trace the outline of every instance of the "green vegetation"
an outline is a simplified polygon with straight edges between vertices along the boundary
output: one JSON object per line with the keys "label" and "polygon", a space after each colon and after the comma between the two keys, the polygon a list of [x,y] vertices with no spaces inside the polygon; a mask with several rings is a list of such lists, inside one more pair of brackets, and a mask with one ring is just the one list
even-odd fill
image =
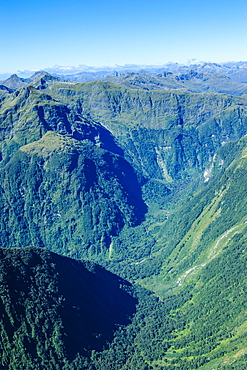
{"label": "green vegetation", "polygon": [[[100,81],[82,84],[62,82],[45,76],[13,92],[2,92],[0,100],[0,227],[0,275],[0,339],[1,365],[4,370],[26,369],[99,370],[190,370],[195,369],[212,370],[245,369],[247,354],[246,297],[247,203],[247,123],[246,96],[235,97],[224,94],[211,94],[156,90],[148,91]],[[90,261],[101,263],[102,268]]]}
{"label": "green vegetation", "polygon": [[241,368],[245,361],[247,328],[246,323],[246,287],[245,266],[246,262],[245,235],[239,235],[223,252],[220,258],[215,258],[202,272],[196,283],[185,286],[179,294],[169,295],[162,301],[138,286],[134,287],[124,280],[89,262],[81,262],[56,255],[44,249],[32,248],[1,249],[1,266],[0,337],[1,365],[3,369],[41,369],[45,367],[49,369],[131,369],[195,369],[199,368],[214,369],[217,363],[217,369],[224,369],[234,361],[236,368]]}
{"label": "green vegetation", "polygon": [[[68,255],[74,255],[92,257],[100,256],[105,257],[111,242],[111,237],[118,235],[121,229],[125,224],[131,226],[139,224],[145,215],[146,207],[141,196],[140,188],[135,173],[124,159],[93,144],[88,140],[79,141],[48,131],[40,140],[23,146],[14,153],[10,161],[3,167],[0,175],[2,184],[0,193],[1,221],[1,244],[19,247],[25,245],[45,246],[50,249]],[[126,181],[127,177],[131,184]]]}
{"label": "green vegetation", "polygon": [[91,263],[74,261],[51,253],[44,249],[32,248],[1,249],[1,293],[0,308],[1,316],[0,339],[1,369],[69,369],[74,368],[73,363],[78,353],[86,360],[92,348],[99,350],[109,341],[117,327],[128,323],[130,317],[135,313],[136,300],[133,296],[130,284],[114,275]]}

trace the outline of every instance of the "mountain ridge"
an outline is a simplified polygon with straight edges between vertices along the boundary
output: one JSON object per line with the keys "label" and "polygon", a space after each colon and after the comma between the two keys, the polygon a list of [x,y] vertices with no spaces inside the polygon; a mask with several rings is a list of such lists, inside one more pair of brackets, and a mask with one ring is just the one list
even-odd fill
{"label": "mountain ridge", "polygon": [[[197,63],[184,65],[176,63],[169,63],[163,66],[139,66],[135,65],[119,66],[115,68],[107,67],[105,69],[89,67],[84,66],[81,72],[76,73],[76,68],[71,68],[75,72],[70,75],[66,75],[67,67],[63,72],[63,68],[48,68],[47,71],[36,71],[31,77],[25,78],[20,78],[15,74],[8,79],[0,82],[0,84],[4,85],[9,88],[15,89],[31,82],[37,77],[47,74],[53,75],[58,78],[64,79],[69,81],[84,82],[94,81],[98,80],[109,81],[120,84],[128,84],[127,86],[134,88],[155,89],[173,89],[197,92],[207,91],[223,93],[223,92],[235,95],[241,95],[246,94],[247,72],[247,62],[211,63]],[[188,82],[188,76],[190,76],[191,83]],[[134,81],[133,76],[136,76]],[[132,74],[132,81],[130,79]],[[126,79],[130,80],[128,83]]]}
{"label": "mountain ridge", "polygon": [[[246,254],[246,203],[247,101],[245,95],[237,96],[220,93],[194,93],[185,91],[133,88],[107,81],[93,81],[85,83],[64,81],[48,75],[40,75],[31,82],[11,92],[3,91],[0,102],[1,155],[0,168],[1,247],[3,272],[11,266],[11,274],[2,274],[3,291],[9,291],[3,302],[5,323],[1,326],[2,349],[6,352],[2,359],[6,370],[13,370],[18,366],[33,368],[34,364],[67,370],[81,368],[87,370],[185,369],[222,370],[232,369],[233,360],[236,369],[246,369],[246,278],[245,274]],[[124,285],[136,292],[130,299],[132,303],[130,315],[115,331],[109,322],[116,312],[107,317],[107,309],[101,307],[112,303],[110,291],[99,278],[93,286],[80,282],[85,288],[83,295],[95,307],[82,319],[78,317],[79,292],[69,287],[70,279],[66,272],[78,282],[80,266],[96,266],[90,262],[79,262],[68,257],[97,262],[120,277],[111,279],[125,279]],[[43,297],[46,311],[55,317],[56,329],[51,323],[52,333],[37,323],[33,332],[27,328],[35,322],[24,309],[26,303],[19,296],[14,287],[21,293],[25,288],[31,296],[27,303],[33,308]],[[53,263],[64,266],[61,286],[72,325],[70,330],[57,302],[49,298],[56,296],[58,280],[52,278]],[[92,332],[87,347],[87,338],[76,330],[98,308],[100,332]],[[183,72],[180,82],[204,78],[205,72]],[[38,278],[32,283],[33,254],[38,255]],[[44,353],[42,339],[47,334],[52,348]],[[13,335],[13,322],[22,322],[18,314],[24,311],[23,321]],[[54,285],[43,289],[42,276]],[[16,297],[21,306],[16,310],[15,301],[7,296]],[[94,331],[94,318],[87,329]],[[70,348],[69,338],[78,338]],[[43,247],[36,249],[23,248],[28,245]],[[111,276],[102,268],[97,268],[105,276]],[[38,318],[46,314],[34,310]],[[171,74],[165,73],[160,78],[171,78]],[[100,297],[92,295],[93,290],[99,291]],[[137,74],[131,74],[126,78],[135,79]],[[6,355],[11,347],[11,361]],[[32,356],[39,351],[39,361]],[[10,275],[17,283],[11,286]],[[148,288],[149,293],[135,284]],[[44,356],[45,365],[39,363]],[[30,333],[23,339],[23,332]],[[38,341],[34,339],[36,330]]]}

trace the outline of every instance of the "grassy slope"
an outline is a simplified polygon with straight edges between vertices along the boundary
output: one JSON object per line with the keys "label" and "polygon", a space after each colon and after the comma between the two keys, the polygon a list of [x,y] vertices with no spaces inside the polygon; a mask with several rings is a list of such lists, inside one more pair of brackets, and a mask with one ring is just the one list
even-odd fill
{"label": "grassy slope", "polygon": [[[145,313],[145,328],[130,338],[133,343],[135,337],[135,351],[129,347],[129,368],[138,368],[143,360],[146,366],[169,369],[191,369],[200,367],[207,369],[228,369],[234,360],[238,369],[244,368],[246,340],[245,312],[246,302],[246,279],[245,275],[246,251],[245,245],[246,211],[246,161],[245,138],[238,144],[223,145],[218,160],[212,159],[210,171],[214,174],[214,165],[222,167],[221,172],[203,185],[203,189],[185,200],[178,210],[162,208],[152,214],[153,218],[134,229],[128,229],[110,246],[110,267],[114,269],[114,257],[117,261],[119,249],[123,243],[126,249],[127,264],[122,263],[124,268],[129,265],[127,273],[134,280],[138,278],[141,283],[155,291],[162,297],[167,310],[157,308],[151,313]],[[219,95],[188,94],[134,92],[121,89],[111,84],[96,83],[84,85],[78,84],[73,89],[68,85],[54,85],[54,92],[65,102],[102,121],[110,127],[112,133],[118,133],[118,139],[122,147],[133,154],[130,143],[134,141],[136,149],[139,145],[136,168],[146,155],[139,147],[147,133],[153,143],[164,143],[165,134],[174,126],[174,135],[188,134],[188,127],[194,130],[194,126],[198,124],[197,130],[207,150],[202,145],[201,158],[206,157],[202,169],[224,140],[236,139],[244,134],[246,125],[245,107],[236,104],[239,102],[230,97]],[[125,343],[126,337],[122,342],[120,334],[115,343],[119,356],[114,359],[114,347],[108,352],[97,355],[93,361],[97,369],[111,368],[107,361],[111,358],[111,364],[119,360],[119,369],[125,369],[126,356],[121,342]],[[126,122],[136,122],[153,131],[131,130],[132,140],[127,139]],[[149,171],[154,161],[150,158],[140,166],[150,176],[160,177],[157,169],[153,175]],[[24,154],[29,154],[38,149],[34,143],[21,149]],[[176,160],[167,173],[174,182]],[[170,294],[175,294],[171,301],[181,300],[180,304],[168,305]],[[57,130],[57,112],[54,118],[52,129]],[[56,150],[64,146],[64,139],[57,142]],[[161,136],[154,136],[154,131],[165,129]],[[149,342],[155,343],[152,350],[146,348]],[[121,263],[116,263],[115,268],[121,272]],[[172,144],[173,137],[168,137],[166,144]],[[46,145],[41,157],[49,152]],[[178,152],[187,145],[176,146]],[[166,173],[165,184],[171,180]],[[45,117],[49,116],[51,110],[47,109]],[[7,122],[5,112],[2,124]],[[180,167],[179,171],[183,174],[184,168]],[[238,156],[233,163],[234,153]],[[191,142],[191,138],[187,143],[188,149]],[[169,164],[171,157],[165,158]]]}
{"label": "grassy slope", "polygon": [[[163,223],[163,243],[168,245],[162,247],[159,239],[160,249],[156,254],[165,257],[161,270],[155,275],[142,281],[147,287],[155,291],[165,299],[172,292],[179,294],[190,285],[193,298],[180,309],[173,312],[174,317],[185,316],[186,326],[181,332],[173,332],[174,336],[173,344],[164,357],[161,363],[170,362],[170,366],[183,363],[184,369],[188,366],[205,369],[226,369],[231,368],[244,369],[247,354],[246,299],[247,288],[246,269],[247,254],[246,223],[247,219],[246,206],[246,178],[247,174],[246,145],[247,138],[243,138],[239,143],[226,145],[218,155],[224,158],[226,164],[219,174],[212,178],[202,191],[184,203],[174,216]],[[234,154],[238,157],[230,162]]]}
{"label": "grassy slope", "polygon": [[[247,138],[243,137],[240,141],[224,145],[218,153],[212,169],[211,179],[200,188],[195,194],[185,198],[176,210],[159,212],[160,219],[146,220],[146,241],[152,245],[151,252],[137,256],[139,262],[133,262],[128,266],[122,261],[116,268],[122,275],[134,280],[139,277],[138,282],[157,293],[166,303],[170,296],[180,297],[188,289],[192,296],[177,309],[170,309],[166,316],[172,318],[178,327],[162,334],[158,329],[154,340],[163,342],[162,350],[157,343],[157,353],[154,357],[147,355],[148,363],[163,369],[233,369],[245,369],[247,352],[246,300],[247,288],[246,270],[247,252],[246,226],[247,216],[246,210]],[[142,239],[135,241],[133,234],[132,241],[145,251]],[[114,263],[108,266],[114,270]]]}

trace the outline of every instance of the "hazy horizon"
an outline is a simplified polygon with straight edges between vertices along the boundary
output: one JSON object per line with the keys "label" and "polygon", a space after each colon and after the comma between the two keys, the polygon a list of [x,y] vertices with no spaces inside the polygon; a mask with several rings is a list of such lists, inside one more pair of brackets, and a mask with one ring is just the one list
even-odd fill
{"label": "hazy horizon", "polygon": [[160,0],[151,3],[146,0],[126,1],[117,5],[113,0],[102,2],[98,0],[86,1],[72,0],[33,2],[29,0],[22,2],[15,0],[8,2],[0,0],[0,11],[1,17],[0,28],[2,32],[2,56],[0,66],[0,75],[10,75],[19,71],[31,70],[35,71],[50,68],[57,65],[64,66],[78,66],[82,65],[98,67],[132,64],[143,65],[164,65],[170,62],[186,64],[190,61],[202,61],[220,63],[231,61],[247,61],[247,51],[245,47],[247,40],[247,1],[237,0],[233,3],[228,0],[210,0],[206,2],[177,0],[173,2]]}
{"label": "hazy horizon", "polygon": [[183,67],[195,65],[212,64],[223,65],[242,65],[247,64],[247,61],[237,61],[219,62],[217,63],[213,61],[199,61],[193,60],[186,63],[169,62],[162,65],[151,65],[129,64],[122,65],[102,66],[98,66],[100,67],[81,65],[77,66],[56,66],[44,68],[38,70],[34,69],[28,70],[18,70],[13,72],[0,74],[0,81],[8,78],[15,74],[22,78],[26,78],[30,77],[35,73],[43,70],[51,74],[61,75],[71,75],[84,72],[87,73],[107,72],[120,71],[136,71],[156,69],[168,69],[171,67],[179,66]]}

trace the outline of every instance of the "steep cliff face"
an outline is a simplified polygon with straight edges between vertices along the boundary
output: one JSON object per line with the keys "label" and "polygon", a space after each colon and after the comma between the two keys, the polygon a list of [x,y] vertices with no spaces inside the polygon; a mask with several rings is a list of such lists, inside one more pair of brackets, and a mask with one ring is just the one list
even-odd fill
{"label": "steep cliff face", "polygon": [[156,203],[159,207],[166,203],[167,195],[173,196],[193,180],[201,177],[212,161],[216,152],[225,142],[238,139],[247,133],[247,115],[244,97],[238,98],[220,94],[199,94],[134,90],[103,82],[80,84],[71,84],[55,81],[49,77],[39,78],[32,83],[4,97],[0,106],[1,170],[2,243],[10,246],[31,244],[41,246],[45,246],[69,255],[100,256],[105,259],[111,255],[112,238],[118,235],[123,228],[140,224],[148,210],[142,198],[150,205]]}
{"label": "steep cliff face", "polygon": [[26,245],[45,246],[50,249],[66,254],[75,254],[77,247],[80,251],[79,255],[89,256],[100,255],[106,259],[111,242],[111,236],[117,236],[124,225],[132,226],[139,224],[143,218],[146,211],[146,207],[142,199],[140,189],[135,172],[127,162],[121,157],[97,146],[88,140],[79,141],[48,131],[41,139],[21,147],[13,155],[11,159],[1,170],[1,229],[1,245],[12,246],[21,246]]}
{"label": "steep cliff face", "polygon": [[246,118],[247,114],[245,97],[237,98],[222,94],[196,94],[171,91],[167,92],[124,89],[119,86],[103,82],[96,82],[85,84],[76,84],[73,88],[68,85],[58,84],[51,87],[53,95],[58,99],[72,108],[102,123],[114,136],[123,150],[126,158],[141,173],[148,178],[156,178],[166,182],[176,179],[190,177],[195,172],[197,176],[206,166],[216,151],[224,142],[237,139],[247,132],[247,123]]}
{"label": "steep cliff face", "polygon": [[[218,148],[225,142],[238,139],[247,132],[246,118],[247,114],[245,97],[233,97],[222,94],[194,94],[190,93],[134,90],[126,89],[116,85],[104,82],[98,82],[83,84],[72,84],[55,82],[48,79],[46,88],[39,90],[30,86],[25,87],[17,91],[3,101],[1,105],[2,158],[8,157],[9,153],[21,146],[41,138],[44,133],[50,130],[79,139],[88,138],[95,143],[100,141],[104,148],[124,156],[139,173],[140,178],[163,180],[164,184],[176,180],[196,176],[204,170]],[[37,79],[36,85],[40,86]]]}
{"label": "steep cliff face", "polygon": [[137,225],[143,220],[147,208],[142,199],[141,189],[136,172],[122,156],[122,149],[118,147],[112,134],[100,124],[78,114],[41,91],[29,86],[18,91],[3,101],[1,108],[1,178],[2,236],[1,245],[12,246],[30,245],[43,246],[68,254],[77,253],[76,249],[80,248],[80,255],[100,255],[107,258],[112,236],[116,236],[123,227]]}
{"label": "steep cliff face", "polygon": [[32,86],[27,86],[4,98],[0,108],[1,146],[1,155],[3,160],[8,160],[12,153],[21,146],[30,143],[39,139],[48,131],[53,131],[66,136],[80,140],[88,139],[95,143],[99,143],[107,149],[121,154],[120,149],[115,145],[113,136],[103,126],[76,113],[63,104],[53,98],[45,92],[38,90]]}

